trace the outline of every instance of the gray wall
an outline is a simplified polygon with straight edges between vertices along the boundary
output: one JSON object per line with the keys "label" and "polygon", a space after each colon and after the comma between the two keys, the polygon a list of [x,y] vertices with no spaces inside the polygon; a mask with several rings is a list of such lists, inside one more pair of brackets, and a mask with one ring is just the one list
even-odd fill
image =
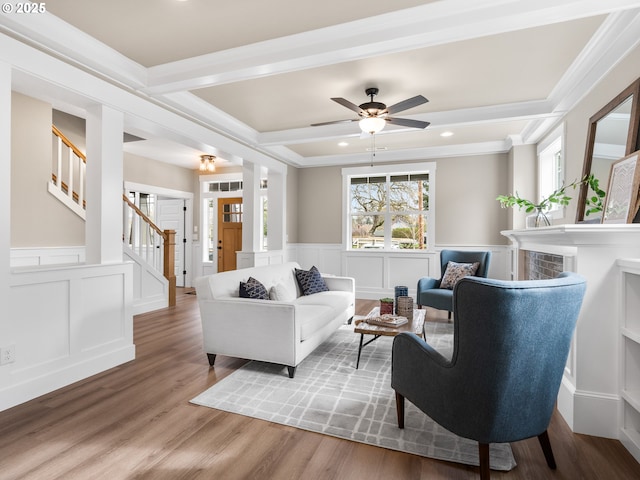
{"label": "gray wall", "polygon": [[85,226],[83,220],[51,195],[47,189],[47,183],[51,181],[52,167],[52,108],[48,104],[14,92],[12,96],[11,203],[11,247],[78,246],[85,244]]}
{"label": "gray wall", "polygon": [[[85,120],[53,109],[50,104],[13,92],[12,97],[12,143],[11,188],[12,192],[11,211],[11,248],[36,247],[81,246],[85,244],[85,221],[48,193],[46,185],[51,180],[52,166],[52,142],[51,127],[52,121],[81,151],[85,151]],[[194,193],[196,201],[199,189],[197,171],[176,166],[125,153],[124,158],[124,180],[158,187]],[[197,200],[194,204],[194,224],[199,225]]]}
{"label": "gray wall", "polygon": [[342,180],[341,167],[298,168],[297,201],[297,243],[341,243],[342,201]]}
{"label": "gray wall", "polygon": [[[508,216],[495,199],[497,195],[508,192],[508,154],[494,154],[440,159],[436,159],[436,244],[461,245],[505,244],[507,239],[498,233],[508,227]],[[342,167],[298,168],[298,184],[295,190],[298,197],[298,243],[342,243]]]}
{"label": "gray wall", "polygon": [[186,192],[194,192],[194,179],[197,183],[198,172],[197,171],[134,155],[124,152],[124,169],[123,176],[125,181],[149,185]]}

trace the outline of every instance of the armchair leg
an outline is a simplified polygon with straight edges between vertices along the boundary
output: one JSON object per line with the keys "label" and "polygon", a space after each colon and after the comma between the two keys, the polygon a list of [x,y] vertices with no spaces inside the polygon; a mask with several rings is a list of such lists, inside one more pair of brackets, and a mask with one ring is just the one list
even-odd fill
{"label": "armchair leg", "polygon": [[398,427],[402,430],[404,427],[404,420],[405,402],[405,398],[400,394],[396,391],[396,403],[397,415]]}
{"label": "armchair leg", "polygon": [[480,471],[480,480],[490,480],[490,472],[489,449],[489,444],[479,443],[479,449]]}
{"label": "armchair leg", "polygon": [[289,378],[294,378],[296,369],[296,366],[287,366],[288,372],[288,374]]}
{"label": "armchair leg", "polygon": [[210,365],[210,366],[214,366],[215,361],[216,357],[216,354],[207,353],[208,361]]}
{"label": "armchair leg", "polygon": [[547,431],[546,430],[538,436],[538,439],[544,454],[547,463],[550,469],[556,469],[556,465],[555,460]]}

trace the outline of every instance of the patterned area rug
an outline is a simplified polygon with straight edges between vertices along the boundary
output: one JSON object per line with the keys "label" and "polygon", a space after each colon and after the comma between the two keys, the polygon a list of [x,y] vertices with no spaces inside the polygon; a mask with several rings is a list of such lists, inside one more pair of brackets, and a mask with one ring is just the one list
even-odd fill
{"label": "patterned area rug", "polygon": [[[289,379],[285,367],[253,360],[193,399],[192,403],[368,444],[437,459],[472,465],[479,465],[477,443],[457,436],[444,429],[407,401],[405,415],[405,428],[401,430],[397,426],[395,395],[391,387],[391,351],[392,337],[381,337],[363,349],[359,369],[355,369],[359,338],[351,326],[344,326],[318,348],[299,365],[293,379]],[[427,322],[425,326],[427,341],[446,356],[451,356],[453,324]],[[509,444],[492,444],[490,451],[490,468],[498,470],[511,470],[516,464]]]}

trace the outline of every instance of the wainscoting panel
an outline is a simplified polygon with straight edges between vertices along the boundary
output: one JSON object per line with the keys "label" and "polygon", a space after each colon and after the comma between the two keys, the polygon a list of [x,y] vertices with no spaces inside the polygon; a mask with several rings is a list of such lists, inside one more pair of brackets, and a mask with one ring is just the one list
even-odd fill
{"label": "wainscoting panel", "polygon": [[388,267],[388,273],[387,286],[395,289],[395,286],[407,286],[409,290],[409,295],[415,299],[416,294],[417,280],[424,276],[429,276],[433,268],[432,265],[437,269],[439,265],[439,259],[438,255],[432,254],[425,254],[416,258],[412,257],[403,257],[391,256],[387,257]]}
{"label": "wainscoting panel", "polygon": [[132,286],[133,269],[131,263],[103,265],[81,265],[14,269],[9,276],[10,300],[4,315],[6,326],[2,340],[2,347],[11,345],[15,347],[15,362],[0,367],[0,410],[6,409],[131,360],[135,358],[135,347],[133,343]]}
{"label": "wainscoting panel", "polygon": [[296,244],[289,247],[288,252],[288,260],[298,262],[303,269],[308,269],[315,265],[321,272],[336,275],[342,275],[342,246],[339,244]]}
{"label": "wainscoting panel", "polygon": [[121,339],[125,336],[125,322],[113,320],[124,318],[125,305],[121,303],[115,303],[101,292],[118,292],[121,299],[124,295],[124,276],[101,276],[84,279],[81,283],[80,287],[82,291],[81,302],[81,307],[83,314],[82,322],[74,327],[77,332],[77,347],[83,352],[100,347]]}
{"label": "wainscoting panel", "polygon": [[16,267],[40,266],[49,265],[76,264],[85,263],[85,246],[74,246],[72,247],[45,247],[23,248],[12,248],[10,251],[10,267]]}
{"label": "wainscoting panel", "polygon": [[411,251],[388,251],[378,250],[356,251],[345,251],[341,244],[289,244],[287,250],[287,260],[298,262],[305,269],[315,264],[321,272],[354,277],[355,281],[357,298],[374,299],[394,295],[394,287],[399,285],[408,286],[409,295],[415,297],[417,280],[422,276],[440,277],[439,251],[445,248],[460,250],[488,250],[493,252],[489,272],[489,277],[501,279],[510,279],[512,270],[512,250],[510,246],[490,246],[486,245],[470,246],[440,246],[434,251],[421,252]]}
{"label": "wainscoting panel", "polygon": [[383,291],[386,283],[385,279],[386,275],[386,260],[384,254],[379,253],[375,254],[356,255],[344,254],[344,275],[355,278],[355,284],[358,293]]}

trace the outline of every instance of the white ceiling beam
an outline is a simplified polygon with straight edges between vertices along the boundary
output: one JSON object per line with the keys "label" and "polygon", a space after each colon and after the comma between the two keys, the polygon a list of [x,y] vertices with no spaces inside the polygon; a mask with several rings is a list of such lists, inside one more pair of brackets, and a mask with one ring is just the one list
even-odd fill
{"label": "white ceiling beam", "polygon": [[195,57],[148,68],[148,87],[145,91],[151,95],[195,89],[318,67],[333,64],[491,35],[640,7],[640,0],[527,0],[496,0],[488,2],[479,2],[471,0],[446,0],[307,32]]}
{"label": "white ceiling beam", "polygon": [[[373,163],[380,163],[436,159],[463,156],[470,156],[501,153],[507,153],[513,144],[509,138],[502,141],[496,141],[421,148],[417,149],[402,149],[377,152],[373,159]],[[370,152],[357,154],[305,157],[295,166],[300,168],[311,167],[359,164],[370,164],[372,159]]]}
{"label": "white ceiling beam", "polygon": [[0,30],[17,39],[46,53],[52,54],[57,57],[86,71],[97,73],[111,80],[135,89],[143,88],[147,83],[147,69],[91,36],[48,12],[33,14],[18,14],[16,5],[24,2],[12,0],[3,1],[3,5],[11,5],[11,13],[3,13],[0,17]]}
{"label": "white ceiling beam", "polygon": [[[543,100],[501,105],[496,105],[439,112],[433,112],[416,115],[404,115],[405,118],[430,122],[429,129],[469,125],[481,123],[535,119],[553,114],[553,106],[551,102]],[[356,123],[342,123],[338,124],[315,127],[308,127],[279,131],[261,133],[258,138],[259,144],[263,146],[301,144],[351,136],[355,137],[360,135],[360,130]],[[392,132],[407,131],[414,131],[409,128],[394,128]],[[385,134],[387,128],[379,134]]]}

